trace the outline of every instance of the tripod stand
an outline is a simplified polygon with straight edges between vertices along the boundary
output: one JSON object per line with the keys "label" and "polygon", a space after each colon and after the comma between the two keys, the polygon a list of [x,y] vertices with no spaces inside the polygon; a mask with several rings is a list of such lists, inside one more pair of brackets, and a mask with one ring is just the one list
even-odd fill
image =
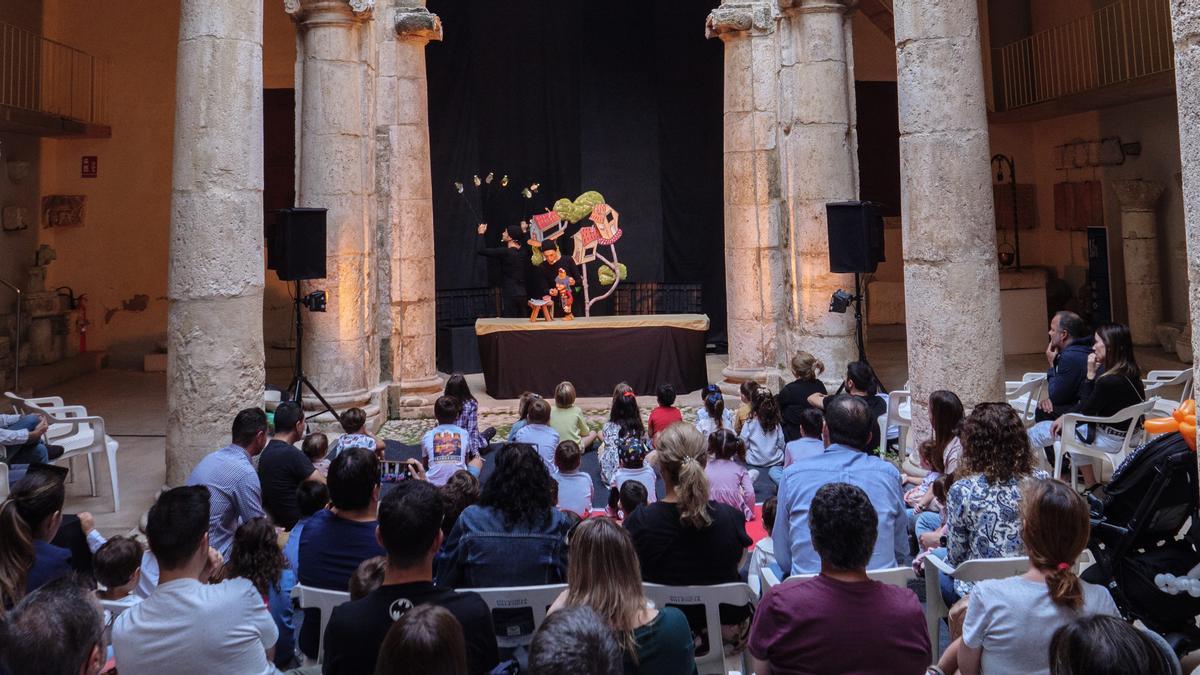
{"label": "tripod stand", "polygon": [[[863,303],[863,295],[861,273],[854,272],[855,292],[852,297],[840,290],[836,293],[831,304],[831,311],[844,313],[850,301],[854,302],[854,314],[856,327],[856,341],[858,353],[858,360],[870,366],[865,349],[865,338],[862,307]],[[875,383],[881,391],[887,391],[872,366],[870,372],[875,373]]]}
{"label": "tripod stand", "polygon": [[[302,393],[305,386],[315,396],[330,414],[335,421],[338,417],[336,411],[308,379],[304,373],[303,366],[303,331],[302,308],[312,309],[308,302],[300,294],[300,281],[295,281],[295,294],[293,298],[295,323],[295,356],[293,366],[293,377],[288,387],[288,391],[292,394],[292,398],[303,410]],[[321,413],[317,412],[306,417],[311,417]],[[323,307],[318,311],[324,311]]]}

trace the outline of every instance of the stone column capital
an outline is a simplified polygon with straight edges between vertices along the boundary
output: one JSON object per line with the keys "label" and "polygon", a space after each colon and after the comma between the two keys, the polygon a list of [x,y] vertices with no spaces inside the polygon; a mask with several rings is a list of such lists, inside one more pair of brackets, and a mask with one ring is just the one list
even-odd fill
{"label": "stone column capital", "polygon": [[1157,202],[1166,188],[1161,182],[1139,179],[1131,180],[1116,180],[1111,182],[1118,200],[1121,211],[1153,211]]}
{"label": "stone column capital", "polygon": [[722,5],[712,10],[706,19],[705,26],[705,38],[719,38],[724,40],[741,36],[754,31],[765,33],[771,31],[774,26],[771,4],[746,0],[738,2],[723,2]]}
{"label": "stone column capital", "polygon": [[376,0],[284,0],[284,10],[296,21],[303,24],[324,23],[342,23],[351,24],[369,19],[372,15]]}
{"label": "stone column capital", "polygon": [[857,8],[859,0],[777,0],[781,11],[792,14],[813,13],[839,13],[850,14]]}
{"label": "stone column capital", "polygon": [[443,37],[443,28],[440,18],[423,6],[397,7],[394,17],[394,28],[397,38],[403,41],[425,42],[434,41],[441,41]]}

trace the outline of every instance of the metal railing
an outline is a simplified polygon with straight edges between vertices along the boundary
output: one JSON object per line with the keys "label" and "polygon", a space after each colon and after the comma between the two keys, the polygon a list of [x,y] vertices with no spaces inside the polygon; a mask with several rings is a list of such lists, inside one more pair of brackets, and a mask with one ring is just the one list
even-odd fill
{"label": "metal railing", "polygon": [[1009,110],[1095,89],[1174,69],[1169,0],[1119,0],[1079,19],[1046,30],[994,50],[999,66],[1004,108]]}
{"label": "metal railing", "polygon": [[35,112],[60,116],[88,123],[102,124],[108,121],[106,91],[107,61],[77,49],[12,25],[0,22],[0,104]]}

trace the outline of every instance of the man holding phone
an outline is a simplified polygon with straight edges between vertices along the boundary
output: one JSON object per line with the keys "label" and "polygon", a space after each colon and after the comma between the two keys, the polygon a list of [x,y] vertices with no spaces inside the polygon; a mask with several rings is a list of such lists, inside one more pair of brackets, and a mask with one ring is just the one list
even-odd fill
{"label": "man holding phone", "polygon": [[1049,368],[1047,372],[1047,398],[1040,402],[1036,415],[1036,421],[1053,420],[1073,410],[1079,403],[1079,389],[1087,370],[1087,364],[1093,339],[1082,318],[1073,312],[1063,310],[1056,313],[1051,320],[1049,330],[1049,342],[1046,353]]}

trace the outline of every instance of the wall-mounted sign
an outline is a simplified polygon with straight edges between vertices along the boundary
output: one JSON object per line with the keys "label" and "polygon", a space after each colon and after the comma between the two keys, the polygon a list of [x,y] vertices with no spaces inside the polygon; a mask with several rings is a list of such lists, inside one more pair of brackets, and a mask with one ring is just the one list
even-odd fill
{"label": "wall-mounted sign", "polygon": [[96,178],[98,174],[98,156],[83,156],[81,163],[81,178]]}

